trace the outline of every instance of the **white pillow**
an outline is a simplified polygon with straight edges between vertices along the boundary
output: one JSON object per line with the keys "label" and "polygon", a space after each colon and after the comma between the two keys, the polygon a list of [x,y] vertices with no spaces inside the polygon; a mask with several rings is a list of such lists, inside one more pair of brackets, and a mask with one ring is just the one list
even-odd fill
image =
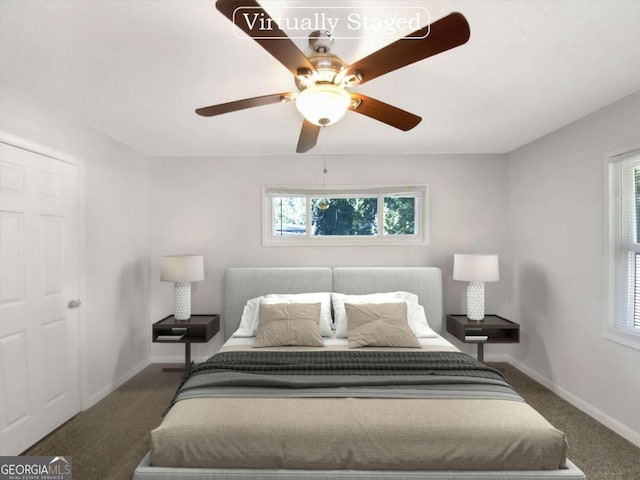
{"label": "white pillow", "polygon": [[258,318],[260,302],[262,297],[257,297],[247,301],[244,307],[239,327],[233,334],[232,337],[238,338],[243,337],[253,337],[256,335],[258,324]]}
{"label": "white pillow", "polygon": [[336,327],[335,334],[336,338],[346,338],[348,334],[346,311],[343,303],[362,304],[391,303],[405,301],[407,305],[408,324],[417,338],[437,337],[438,335],[429,327],[423,306],[419,305],[417,295],[407,292],[399,291],[395,292],[378,293],[365,295],[348,295],[337,293],[331,293],[335,317],[335,323]]}
{"label": "white pillow", "polygon": [[425,311],[423,306],[418,304],[412,305],[408,303],[408,322],[416,337],[421,338],[435,338],[439,336],[429,325],[427,320]]}
{"label": "white pillow", "polygon": [[332,323],[331,312],[331,294],[327,292],[314,293],[292,294],[271,294],[251,299],[245,305],[239,327],[232,336],[236,338],[245,337],[254,337],[257,333],[259,318],[259,308],[261,303],[267,304],[288,303],[321,303],[321,309],[320,320],[319,324],[321,335],[325,337],[329,337],[333,336],[331,327]]}

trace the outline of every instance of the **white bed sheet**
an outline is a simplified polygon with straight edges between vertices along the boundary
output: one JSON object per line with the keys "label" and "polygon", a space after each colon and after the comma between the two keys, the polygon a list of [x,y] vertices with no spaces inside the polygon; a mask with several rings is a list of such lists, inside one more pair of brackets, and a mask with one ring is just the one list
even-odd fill
{"label": "white bed sheet", "polygon": [[[423,346],[434,347],[448,347],[458,349],[451,343],[439,335],[436,337],[418,338],[419,343]],[[255,337],[231,337],[224,343],[223,347],[252,346],[255,342]],[[348,344],[348,338],[323,337],[324,342],[326,347],[344,346],[345,348]]]}

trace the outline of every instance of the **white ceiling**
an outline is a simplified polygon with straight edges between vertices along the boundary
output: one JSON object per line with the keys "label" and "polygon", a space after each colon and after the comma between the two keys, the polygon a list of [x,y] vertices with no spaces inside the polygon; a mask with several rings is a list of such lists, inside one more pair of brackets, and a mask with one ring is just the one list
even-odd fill
{"label": "white ceiling", "polygon": [[[1,0],[0,5],[0,79],[37,98],[67,110],[99,130],[149,155],[293,154],[302,120],[293,103],[271,105],[205,119],[192,113],[195,108],[255,96],[295,90],[291,74],[252,40],[235,36],[230,22],[215,9],[214,0],[160,1]],[[378,6],[425,6],[434,21],[455,10],[464,13],[471,27],[471,39],[466,45],[391,73],[360,86],[358,91],[422,116],[422,124],[405,133],[349,111],[343,120],[322,132],[316,153],[326,149],[326,153],[493,153],[509,151],[640,89],[640,1],[619,0],[487,0],[445,1],[387,0],[365,3]],[[335,41],[333,51],[350,63],[392,42],[392,37]],[[307,1],[265,0],[260,3],[274,16],[282,5],[361,5],[361,0],[342,2],[322,0]],[[306,40],[295,40],[300,49],[306,48]]]}

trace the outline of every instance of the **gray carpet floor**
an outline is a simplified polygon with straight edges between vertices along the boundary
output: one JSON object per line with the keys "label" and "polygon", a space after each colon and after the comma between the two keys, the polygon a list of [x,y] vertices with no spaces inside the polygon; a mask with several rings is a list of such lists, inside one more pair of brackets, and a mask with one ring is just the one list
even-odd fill
{"label": "gray carpet floor", "polygon": [[[134,469],[148,450],[149,432],[160,423],[162,414],[180,381],[180,374],[161,372],[161,365],[151,365],[90,409],[82,412],[25,452],[24,455],[67,455],[72,457],[74,480],[131,480]],[[640,480],[640,449],[562,399],[507,363],[490,364],[502,369],[509,382],[526,400],[555,426],[567,434],[569,445],[569,458],[583,470],[589,480]]]}

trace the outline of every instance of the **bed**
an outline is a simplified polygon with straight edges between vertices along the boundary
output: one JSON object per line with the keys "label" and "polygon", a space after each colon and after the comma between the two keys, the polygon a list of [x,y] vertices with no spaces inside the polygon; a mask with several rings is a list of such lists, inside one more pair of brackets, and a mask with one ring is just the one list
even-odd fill
{"label": "bed", "polygon": [[[438,268],[233,268],[226,271],[223,316],[224,347],[191,378],[159,428],[153,431],[151,450],[134,472],[134,480],[223,479],[354,479],[371,478],[416,479],[585,479],[584,474],[567,458],[565,437],[488,371],[440,337],[420,339],[420,348],[407,353],[404,349],[363,349],[355,360],[342,339],[327,339],[324,347],[251,349],[252,339],[230,338],[238,326],[247,300],[272,293],[338,292],[348,294],[405,291],[416,294],[434,331],[442,332],[442,277]],[[284,360],[285,369],[297,368],[309,359],[325,368],[329,361],[333,368],[362,368],[362,355],[374,355],[376,366],[410,358],[409,364],[423,379],[430,370],[435,359],[451,370],[463,363],[464,375],[483,377],[469,382],[475,385],[458,390],[458,379],[453,386],[415,387],[413,373],[402,377],[403,386],[384,384],[388,372],[353,371],[338,378],[335,384],[308,387],[319,375],[282,376],[280,371],[272,372],[277,384],[294,377],[306,382],[293,389],[271,388],[272,392],[255,397],[236,385],[227,388],[228,378],[220,373],[221,365],[241,361],[244,373]],[[354,380],[373,373],[379,383],[353,386]],[[381,355],[389,357],[380,363]]]}

